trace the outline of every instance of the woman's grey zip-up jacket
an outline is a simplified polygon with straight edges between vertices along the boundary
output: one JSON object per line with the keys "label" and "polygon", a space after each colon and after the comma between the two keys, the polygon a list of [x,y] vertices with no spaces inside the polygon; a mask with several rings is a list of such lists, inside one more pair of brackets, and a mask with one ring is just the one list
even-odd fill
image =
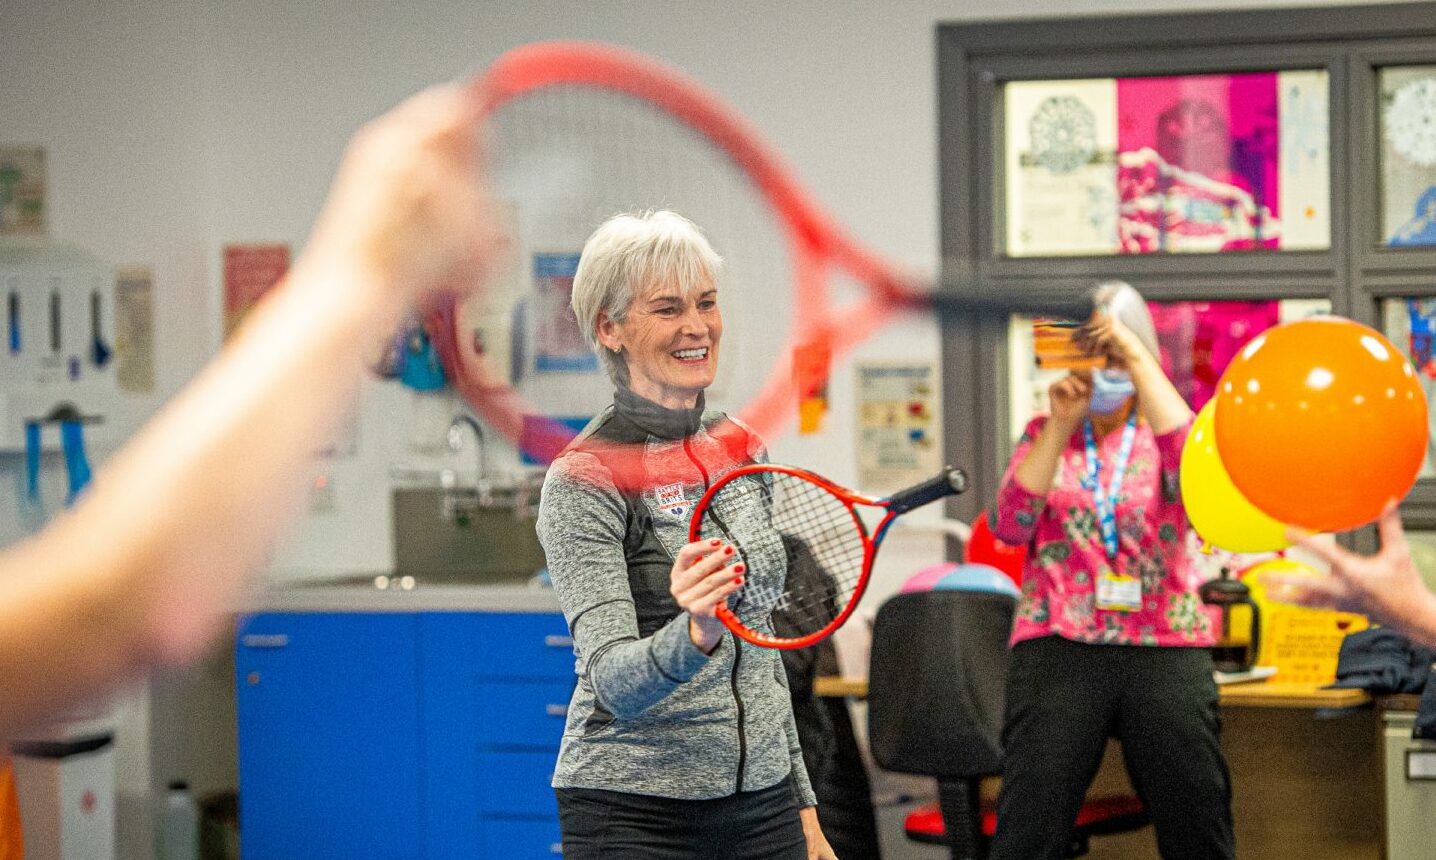
{"label": "woman's grey zip-up jacket", "polygon": [[[736,467],[764,459],[761,443],[750,431],[718,413],[704,413],[702,398],[693,410],[668,410],[620,387],[613,405],[592,421],[550,469],[543,490],[537,527],[552,580],[573,637],[578,681],[570,703],[553,786],[602,789],[685,799],[706,799],[766,788],[790,777],[799,808],[817,805],[802,759],[784,671],[777,651],[749,646],[727,632],[712,655],[704,655],[689,639],[689,619],[669,593],[674,554],[687,543],[692,508],[712,482]],[[755,538],[751,528],[743,537],[750,573],[781,563],[782,544],[777,532]],[[723,513],[728,522],[767,523],[757,492]],[[739,608],[747,623],[765,625],[770,607]],[[641,463],[642,480],[632,480],[635,469],[616,466],[620,455],[625,463]],[[605,454],[604,443],[621,443],[622,451]]]}

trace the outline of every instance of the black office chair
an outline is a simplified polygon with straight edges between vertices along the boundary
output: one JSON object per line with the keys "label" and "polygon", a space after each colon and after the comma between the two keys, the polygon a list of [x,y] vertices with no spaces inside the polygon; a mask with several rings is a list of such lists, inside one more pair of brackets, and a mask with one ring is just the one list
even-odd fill
{"label": "black office chair", "polygon": [[[869,741],[876,762],[888,770],[936,777],[938,784],[938,809],[922,808],[909,815],[906,828],[911,839],[948,844],[955,860],[986,857],[989,840],[995,831],[996,811],[983,805],[980,790],[982,778],[1000,774],[1000,742],[1010,634],[1016,602],[1009,595],[974,591],[923,591],[897,595],[885,603],[878,612],[873,631],[868,700]],[[1084,855],[1091,835],[1136,829],[1147,824],[1147,816],[1135,796],[1089,798],[1074,826],[1068,857]]]}

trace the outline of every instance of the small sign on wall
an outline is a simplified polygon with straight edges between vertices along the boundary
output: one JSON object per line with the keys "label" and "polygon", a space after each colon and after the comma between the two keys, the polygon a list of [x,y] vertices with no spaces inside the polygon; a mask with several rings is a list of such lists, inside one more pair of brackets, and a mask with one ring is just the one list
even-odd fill
{"label": "small sign on wall", "polygon": [[155,387],[153,298],[151,269],[143,266],[127,266],[117,270],[115,283],[114,340],[116,355],[116,380],[121,389],[129,393],[151,394]]}
{"label": "small sign on wall", "polygon": [[47,229],[45,149],[37,145],[0,145],[0,236],[45,236]]}
{"label": "small sign on wall", "polygon": [[533,256],[534,302],[533,313],[534,369],[536,373],[550,373],[593,372],[599,370],[597,357],[587,344],[571,308],[573,283],[580,257],[579,253],[538,253]]}
{"label": "small sign on wall", "polygon": [[254,305],[285,276],[290,265],[290,250],[288,244],[270,243],[266,244],[230,244],[223,248],[224,337],[226,341]]}
{"label": "small sign on wall", "polygon": [[857,419],[858,485],[864,492],[886,492],[901,489],[931,477],[943,467],[942,422],[939,381],[936,364],[930,361],[894,362],[860,362],[855,369],[857,392]]}

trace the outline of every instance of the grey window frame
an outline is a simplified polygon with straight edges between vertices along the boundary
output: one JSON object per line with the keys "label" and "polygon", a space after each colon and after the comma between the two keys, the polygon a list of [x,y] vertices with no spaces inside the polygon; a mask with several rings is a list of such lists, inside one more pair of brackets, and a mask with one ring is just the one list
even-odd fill
{"label": "grey window frame", "polygon": [[[983,289],[1036,295],[1066,292],[1109,277],[1125,279],[1156,301],[1327,298],[1337,313],[1380,328],[1382,298],[1436,296],[1436,248],[1391,248],[1381,246],[1377,75],[1383,66],[1436,64],[1436,1],[1379,5],[949,23],[937,27],[940,220],[945,290]],[[1326,69],[1330,88],[1331,237],[1327,250],[1009,258],[1000,254],[1002,141],[1001,86],[1005,81],[1279,70]],[[1006,319],[995,315],[940,315],[947,456],[971,472],[972,491],[948,503],[950,514],[969,521],[993,502],[1004,461],[1009,454]],[[1421,480],[1401,508],[1409,528],[1436,529],[1436,479]],[[1370,530],[1355,537],[1356,546],[1374,546]]]}

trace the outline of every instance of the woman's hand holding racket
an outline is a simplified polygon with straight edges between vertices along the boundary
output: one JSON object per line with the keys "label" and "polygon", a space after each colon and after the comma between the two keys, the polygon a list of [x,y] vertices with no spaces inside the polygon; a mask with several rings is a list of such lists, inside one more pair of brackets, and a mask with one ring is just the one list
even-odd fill
{"label": "woman's hand holding racket", "polygon": [[692,541],[677,552],[671,574],[670,591],[679,607],[690,615],[690,636],[696,647],[705,653],[711,653],[723,636],[724,626],[715,613],[718,607],[743,584],[744,568],[733,547],[718,539]]}

